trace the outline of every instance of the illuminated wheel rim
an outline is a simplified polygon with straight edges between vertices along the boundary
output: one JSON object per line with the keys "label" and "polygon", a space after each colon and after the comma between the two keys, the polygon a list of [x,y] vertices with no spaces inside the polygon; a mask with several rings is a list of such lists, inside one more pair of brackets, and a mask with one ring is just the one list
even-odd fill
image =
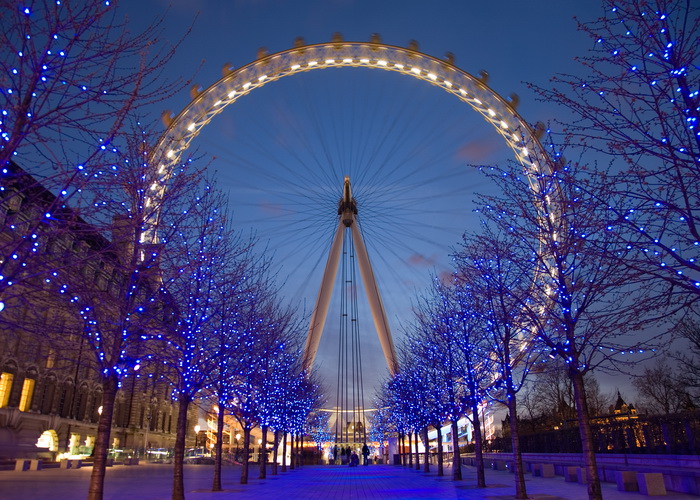
{"label": "illuminated wheel rim", "polygon": [[516,111],[514,101],[505,99],[486,85],[485,78],[476,77],[456,67],[453,63],[432,57],[412,48],[403,48],[375,42],[350,42],[335,40],[329,43],[308,45],[299,44],[291,49],[268,55],[263,52],[258,59],[238,69],[224,68],[225,76],[204,90],[192,88],[192,101],[174,118],[167,112],[163,117],[167,128],[154,149],[151,162],[158,166],[158,177],[152,186],[152,196],[159,197],[167,187],[167,182],[172,166],[177,165],[193,140],[205,126],[228,106],[254,90],[284,77],[313,70],[331,68],[372,68],[395,72],[425,81],[453,95],[483,116],[504,140],[526,172],[533,174],[549,170],[547,156],[534,131]]}

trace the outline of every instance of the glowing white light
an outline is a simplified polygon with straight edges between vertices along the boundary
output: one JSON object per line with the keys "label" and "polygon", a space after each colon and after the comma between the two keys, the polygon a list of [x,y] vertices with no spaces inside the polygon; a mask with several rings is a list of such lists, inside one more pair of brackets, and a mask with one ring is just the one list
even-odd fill
{"label": "glowing white light", "polygon": [[437,78],[437,76],[436,75],[432,73],[428,73],[428,75],[427,75],[431,80],[435,81]]}
{"label": "glowing white light", "polygon": [[227,96],[229,99],[234,97],[236,93],[236,91],[234,90],[230,92],[229,93]]}
{"label": "glowing white light", "polygon": [[299,69],[300,67],[299,63],[291,66],[291,70],[295,71]]}
{"label": "glowing white light", "polygon": [[162,164],[159,166],[158,173],[163,173],[164,169],[165,169],[165,165]]}
{"label": "glowing white light", "polygon": [[377,63],[378,65],[383,66],[387,66],[387,64],[388,64],[386,60],[378,60]]}
{"label": "glowing white light", "polygon": [[157,184],[155,181],[153,184],[152,182],[151,189],[152,190],[156,190],[157,188]]}
{"label": "glowing white light", "polygon": [[335,62],[335,60],[333,59],[329,59],[325,60],[325,63],[328,64],[334,64]]}
{"label": "glowing white light", "polygon": [[369,64],[369,59],[360,59],[360,62],[364,64]]}
{"label": "glowing white light", "polygon": [[505,129],[509,128],[507,123],[505,121],[501,121],[500,124],[501,127]]}
{"label": "glowing white light", "polygon": [[451,88],[452,87],[452,83],[450,81],[446,80],[444,80],[444,84],[445,84],[447,88]]}
{"label": "glowing white light", "polygon": [[217,106],[221,104],[222,102],[221,100],[217,100],[214,104],[214,106]]}
{"label": "glowing white light", "polygon": [[193,131],[195,128],[196,124],[194,122],[190,124],[187,128],[189,131]]}
{"label": "glowing white light", "polygon": [[522,151],[523,156],[527,156],[529,153],[527,148],[523,146]]}
{"label": "glowing white light", "polygon": [[166,155],[169,158],[173,158],[175,154],[176,153],[172,150],[169,150]]}
{"label": "glowing white light", "polygon": [[258,77],[258,81],[260,82],[264,81],[267,77],[267,75],[260,75],[262,76]]}
{"label": "glowing white light", "polygon": [[394,66],[399,69],[404,69],[404,65],[402,64],[396,63]]}
{"label": "glowing white light", "polygon": [[421,73],[421,69],[416,67],[413,67],[411,70],[412,72],[416,74],[420,74]]}
{"label": "glowing white light", "polygon": [[352,63],[352,59],[351,58],[347,58],[342,60],[344,61],[342,62],[347,63]]}
{"label": "glowing white light", "polygon": [[250,87],[251,83],[252,82],[248,82],[243,85],[243,89],[246,90]]}
{"label": "glowing white light", "polygon": [[461,92],[462,96],[467,96],[467,91],[463,90],[465,89],[460,89],[460,94]]}
{"label": "glowing white light", "polygon": [[308,64],[308,66],[314,66],[318,64],[318,62],[316,61],[310,61]]}
{"label": "glowing white light", "polygon": [[477,98],[473,100],[478,104],[480,105],[483,103]]}
{"label": "glowing white light", "polygon": [[493,110],[489,108],[488,111],[488,112],[491,117],[495,117],[496,115],[496,114]]}
{"label": "glowing white light", "polygon": [[152,202],[151,198],[146,198],[146,204],[145,204],[147,208],[151,206],[151,200]]}

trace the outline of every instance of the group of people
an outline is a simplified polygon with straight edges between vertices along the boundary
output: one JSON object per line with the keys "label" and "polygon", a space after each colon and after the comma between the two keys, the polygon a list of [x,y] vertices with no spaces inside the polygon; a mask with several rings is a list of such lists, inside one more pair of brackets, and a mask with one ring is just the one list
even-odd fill
{"label": "group of people", "polygon": [[[341,465],[348,465],[352,467],[359,465],[359,457],[356,451],[348,446],[339,448],[336,444],[332,451],[332,455],[330,463],[334,463],[339,457]],[[369,455],[370,451],[368,445],[364,443],[361,450],[363,458],[363,465],[369,465]]]}

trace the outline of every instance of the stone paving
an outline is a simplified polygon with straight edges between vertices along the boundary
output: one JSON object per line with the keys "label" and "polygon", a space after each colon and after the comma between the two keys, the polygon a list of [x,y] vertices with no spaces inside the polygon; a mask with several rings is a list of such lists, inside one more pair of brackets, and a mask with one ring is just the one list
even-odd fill
{"label": "stone paving", "polygon": [[[451,481],[448,469],[445,477],[437,477],[435,465],[429,474],[402,466],[376,465],[354,467],[340,466],[306,466],[268,477],[263,480],[258,479],[258,467],[251,467],[249,485],[240,485],[240,466],[228,466],[223,469],[222,492],[211,492],[213,466],[209,465],[185,465],[185,487],[187,500],[237,499],[246,500],[266,500],[427,499],[470,499],[505,500],[514,498],[513,475],[508,472],[487,470],[486,477],[488,486],[484,489],[476,489],[475,468],[463,467],[464,480],[457,482]],[[40,471],[0,471],[0,500],[78,500],[86,498],[87,486],[91,467],[74,470],[47,469]],[[172,479],[172,466],[148,464],[136,466],[118,466],[108,469],[105,487],[105,500],[166,500],[171,497]],[[562,477],[549,478],[533,477],[527,473],[526,481],[529,497],[538,500],[587,500],[586,486],[575,483],[566,483]],[[620,493],[613,484],[603,483],[604,499],[640,500],[644,497],[640,493]],[[664,498],[672,500],[688,500],[696,497],[682,494],[670,493]]]}

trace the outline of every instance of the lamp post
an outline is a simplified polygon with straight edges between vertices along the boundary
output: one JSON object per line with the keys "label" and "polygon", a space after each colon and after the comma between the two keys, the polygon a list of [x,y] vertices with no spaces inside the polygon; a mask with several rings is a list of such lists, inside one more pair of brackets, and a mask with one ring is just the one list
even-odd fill
{"label": "lamp post", "polygon": [[200,425],[196,425],[194,426],[195,436],[195,443],[194,447],[197,448],[198,444],[198,435],[201,429]]}

